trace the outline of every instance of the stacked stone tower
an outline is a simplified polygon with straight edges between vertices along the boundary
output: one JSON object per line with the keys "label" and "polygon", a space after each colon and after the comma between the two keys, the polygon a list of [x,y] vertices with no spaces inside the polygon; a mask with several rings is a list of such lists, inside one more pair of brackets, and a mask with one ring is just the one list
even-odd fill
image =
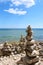
{"label": "stacked stone tower", "polygon": [[32,39],[32,30],[30,26],[30,24],[27,28],[26,32],[27,32],[26,40],[29,41],[33,40]]}
{"label": "stacked stone tower", "polygon": [[26,46],[25,53],[26,51],[25,63],[27,65],[33,65],[39,61],[37,60],[39,60],[35,54],[33,55],[32,56],[33,49],[31,48],[34,44],[32,41],[32,30],[30,26],[30,24],[27,28],[26,33],[27,31],[26,41],[27,39]]}

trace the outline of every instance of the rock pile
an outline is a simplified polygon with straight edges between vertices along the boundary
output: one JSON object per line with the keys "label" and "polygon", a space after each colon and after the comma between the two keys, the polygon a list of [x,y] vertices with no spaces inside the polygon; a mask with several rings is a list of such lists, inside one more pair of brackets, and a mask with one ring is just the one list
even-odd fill
{"label": "rock pile", "polygon": [[27,40],[25,52],[26,52],[26,56],[25,61],[26,59],[25,63],[26,61],[26,65],[33,65],[39,61],[39,60],[36,55],[37,54],[33,54],[31,53],[35,50],[31,48],[33,47],[32,46],[35,44],[35,40],[33,43],[32,38],[32,31],[30,25],[27,27],[26,33],[27,32],[26,40]]}
{"label": "rock pile", "polygon": [[[26,33],[27,31],[26,42],[27,40],[25,50],[26,55],[23,59],[22,57],[21,59],[18,63],[18,65],[20,64],[23,65],[33,65],[39,61],[39,57],[38,59],[37,56],[34,52],[33,54],[34,48],[33,49],[35,42],[36,41],[32,39],[32,31],[30,25],[27,27]],[[32,46],[33,46],[33,47],[32,48]]]}
{"label": "rock pile", "polygon": [[4,43],[2,48],[0,48],[0,56],[10,56],[12,52],[15,54],[19,54],[24,52],[24,47],[25,49],[24,45],[25,41],[24,43],[23,40],[19,42],[19,45],[18,43],[14,43],[10,44],[7,42]]}
{"label": "rock pile", "polygon": [[8,42],[5,42],[2,49],[3,56],[7,56],[11,55],[12,52],[15,54],[19,53],[17,52],[18,48],[18,46],[15,42],[14,44],[12,43],[13,44],[8,44]]}

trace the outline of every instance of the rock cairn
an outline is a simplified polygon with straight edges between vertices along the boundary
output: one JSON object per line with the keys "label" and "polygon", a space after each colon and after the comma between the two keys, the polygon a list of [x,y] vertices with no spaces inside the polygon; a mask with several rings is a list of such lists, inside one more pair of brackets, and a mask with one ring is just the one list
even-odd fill
{"label": "rock cairn", "polygon": [[34,49],[30,48],[36,43],[32,41],[32,30],[30,26],[30,24],[27,28],[26,33],[27,31],[26,41],[27,39],[26,45],[26,49],[25,50],[26,54],[25,61],[25,65],[33,65],[39,61],[39,60],[35,54],[32,54],[32,53]]}
{"label": "rock cairn", "polygon": [[[26,42],[25,53],[26,53],[25,57],[21,58],[21,60],[16,64],[19,65],[21,64],[22,65],[33,65],[39,61],[39,58],[37,58],[36,54],[33,53],[34,48],[33,50],[32,47],[33,45],[34,47],[35,42],[32,38],[32,30],[30,26],[30,24],[27,28],[26,33],[27,31],[27,36],[25,37],[26,41],[24,42]],[[22,39],[22,38],[21,37],[21,39]]]}
{"label": "rock cairn", "polygon": [[21,35],[20,42],[25,42],[25,37],[24,39],[23,35]]}

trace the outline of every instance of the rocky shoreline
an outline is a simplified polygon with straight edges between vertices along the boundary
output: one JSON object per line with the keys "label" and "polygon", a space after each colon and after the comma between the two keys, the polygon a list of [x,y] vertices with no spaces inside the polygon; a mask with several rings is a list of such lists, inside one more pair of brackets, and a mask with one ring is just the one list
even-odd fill
{"label": "rocky shoreline", "polygon": [[6,42],[2,44],[0,44],[0,65],[43,65],[43,42],[36,41],[32,39],[32,30],[30,26],[30,24],[27,28],[26,33],[27,31],[27,34],[25,38],[21,35],[20,41],[18,42],[11,42],[13,43]]}
{"label": "rocky shoreline", "polygon": [[7,42],[3,43],[5,44],[0,44],[0,65],[17,65],[17,62],[23,57],[25,57],[26,53],[25,55],[25,51],[24,53],[23,50],[21,46],[19,45],[21,44],[16,44],[17,42],[15,44],[15,42],[11,44],[10,44]]}

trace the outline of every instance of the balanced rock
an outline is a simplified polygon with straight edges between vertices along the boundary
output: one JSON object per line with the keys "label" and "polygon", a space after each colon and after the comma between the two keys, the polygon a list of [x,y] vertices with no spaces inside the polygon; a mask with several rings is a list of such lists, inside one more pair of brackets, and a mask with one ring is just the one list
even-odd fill
{"label": "balanced rock", "polygon": [[26,41],[27,39],[26,46],[26,50],[25,48],[26,56],[26,60],[25,58],[26,65],[33,65],[38,62],[39,59],[37,58],[36,54],[32,54],[34,50],[33,48],[32,50],[32,46],[34,46],[35,42],[36,44],[35,40],[32,40],[32,30],[30,26],[30,24],[27,28],[26,33],[27,31]]}
{"label": "balanced rock", "polygon": [[32,31],[30,25],[27,27],[26,33],[27,32],[26,40],[29,41],[33,40],[32,39]]}

